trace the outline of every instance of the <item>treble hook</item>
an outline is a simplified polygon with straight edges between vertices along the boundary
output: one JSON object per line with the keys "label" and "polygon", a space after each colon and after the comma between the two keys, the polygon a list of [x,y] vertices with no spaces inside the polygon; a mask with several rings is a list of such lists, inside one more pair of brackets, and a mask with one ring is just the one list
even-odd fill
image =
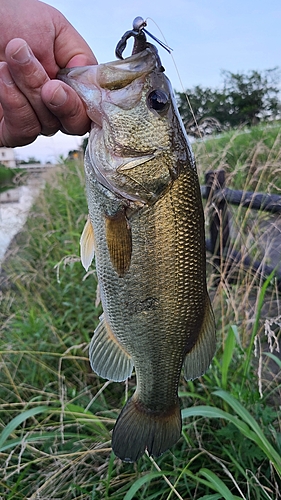
{"label": "treble hook", "polygon": [[133,49],[132,54],[133,55],[138,53],[150,46],[146,39],[145,33],[148,35],[170,53],[171,53],[172,49],[157,38],[145,29],[147,25],[146,21],[141,17],[139,16],[134,19],[133,24],[133,29],[126,32],[118,43],[116,47],[115,53],[117,58],[123,59],[122,55],[126,47],[127,41],[129,38],[133,36],[135,40]]}

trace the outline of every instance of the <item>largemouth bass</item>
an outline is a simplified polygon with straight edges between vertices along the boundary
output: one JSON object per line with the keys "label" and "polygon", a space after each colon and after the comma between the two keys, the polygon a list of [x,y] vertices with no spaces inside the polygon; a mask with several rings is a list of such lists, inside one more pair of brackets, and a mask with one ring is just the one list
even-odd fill
{"label": "largemouth bass", "polygon": [[116,455],[126,461],[136,461],[146,451],[156,457],[171,447],[181,436],[181,415],[178,394],[178,385],[182,368],[186,380],[201,376],[208,368],[215,350],[215,332],[214,319],[206,286],[206,269],[204,219],[200,190],[194,157],[176,106],[170,82],[165,75],[156,48],[148,43],[146,48],[126,59],[88,67],[63,70],[60,77],[77,91],[86,104],[88,114],[93,122],[85,158],[85,170],[89,217],[81,238],[81,260],[88,269],[94,253],[103,309],[103,315],[91,341],[89,355],[92,368],[99,376],[115,381],[123,381],[130,377],[134,366],[137,384],[136,390],[119,415],[113,431],[112,446]]}

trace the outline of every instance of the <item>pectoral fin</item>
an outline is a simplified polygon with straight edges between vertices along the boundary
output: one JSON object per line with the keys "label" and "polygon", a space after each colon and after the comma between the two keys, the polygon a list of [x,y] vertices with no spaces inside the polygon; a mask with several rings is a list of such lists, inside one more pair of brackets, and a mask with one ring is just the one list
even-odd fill
{"label": "pectoral fin", "polygon": [[94,243],[94,233],[91,221],[90,220],[89,215],[88,218],[83,230],[80,240],[80,250],[81,260],[82,264],[86,271],[87,271],[91,264],[94,257],[95,250]]}
{"label": "pectoral fin", "polygon": [[94,333],[94,335],[90,343],[89,354],[90,363],[93,370],[100,376],[107,379],[118,382],[126,380],[131,375],[133,367],[133,363],[131,358],[115,337],[104,317],[103,314],[100,318],[100,322]]}
{"label": "pectoral fin", "polygon": [[124,171],[133,169],[155,158],[155,154],[150,154],[152,155],[143,156],[136,158],[127,158],[124,161],[117,169],[118,172],[124,172]]}
{"label": "pectoral fin", "polygon": [[106,240],[111,262],[118,275],[122,278],[130,267],[132,248],[131,230],[124,211],[120,211],[113,216],[106,216]]}
{"label": "pectoral fin", "polygon": [[213,313],[209,298],[208,298],[205,310],[204,320],[201,329],[198,339],[193,348],[187,354],[184,361],[183,368],[184,376],[186,380],[189,380],[197,378],[204,374],[208,368],[214,355],[216,347],[215,326],[214,316]]}

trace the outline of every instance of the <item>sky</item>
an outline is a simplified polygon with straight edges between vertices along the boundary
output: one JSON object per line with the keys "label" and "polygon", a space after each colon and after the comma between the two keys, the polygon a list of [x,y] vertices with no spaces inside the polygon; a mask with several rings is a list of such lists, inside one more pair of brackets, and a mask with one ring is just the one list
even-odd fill
{"label": "sky", "polygon": [[[173,48],[172,57],[159,47],[160,57],[174,88],[179,91],[198,85],[206,87],[219,87],[222,83],[221,70],[227,70],[233,72],[246,72],[252,70],[260,71],[281,65],[281,0],[174,0],[170,1],[162,0],[82,0],[49,0],[45,2],[61,11],[92,48],[99,62],[107,62],[115,59],[115,47],[124,32],[132,28],[132,21],[137,15],[147,19],[147,29],[159,38],[163,37],[157,26],[160,28],[169,46]],[[49,161],[55,163],[60,156],[66,156],[69,150],[77,148],[82,142],[81,137],[66,136],[60,132],[50,138],[40,137],[30,145],[15,149],[16,157],[20,159],[27,159],[32,156],[44,162]],[[125,52],[125,57],[130,54]]]}

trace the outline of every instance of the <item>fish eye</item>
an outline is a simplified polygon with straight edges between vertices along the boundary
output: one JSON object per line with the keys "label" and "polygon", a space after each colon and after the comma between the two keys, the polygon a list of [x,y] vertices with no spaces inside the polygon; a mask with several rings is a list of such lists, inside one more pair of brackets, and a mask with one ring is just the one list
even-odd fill
{"label": "fish eye", "polygon": [[154,110],[159,113],[166,111],[168,107],[170,102],[169,97],[163,90],[157,89],[155,90],[154,90],[147,96],[147,100],[148,106],[150,109]]}

